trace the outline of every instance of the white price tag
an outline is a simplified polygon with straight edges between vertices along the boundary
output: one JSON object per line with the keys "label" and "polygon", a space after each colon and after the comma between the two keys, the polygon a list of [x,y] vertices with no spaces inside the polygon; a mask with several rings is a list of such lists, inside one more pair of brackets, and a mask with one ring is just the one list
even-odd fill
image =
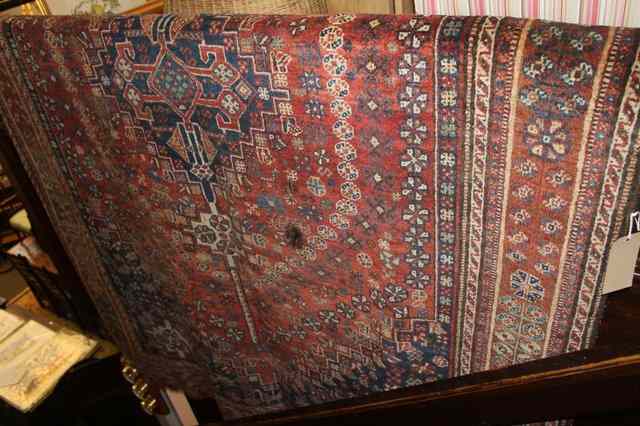
{"label": "white price tag", "polygon": [[606,294],[626,288],[632,287],[636,262],[640,248],[640,232],[631,235],[633,223],[639,219],[639,213],[635,213],[630,217],[629,233],[626,237],[622,237],[613,243],[610,250],[609,255],[602,294]]}

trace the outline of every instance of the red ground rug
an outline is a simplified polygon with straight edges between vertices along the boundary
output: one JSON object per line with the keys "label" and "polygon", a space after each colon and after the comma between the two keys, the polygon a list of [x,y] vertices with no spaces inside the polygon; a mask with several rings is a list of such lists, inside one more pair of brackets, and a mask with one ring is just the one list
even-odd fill
{"label": "red ground rug", "polygon": [[640,94],[639,30],[592,27],[505,18],[341,15],[325,17],[200,16],[190,19],[169,15],[128,17],[17,17],[0,20],[0,111],[26,167],[67,250],[115,340],[151,382],[182,388],[194,395],[216,397],[226,418],[242,417],[419,384],[578,350],[592,343],[601,309],[601,287],[607,252],[636,199]]}

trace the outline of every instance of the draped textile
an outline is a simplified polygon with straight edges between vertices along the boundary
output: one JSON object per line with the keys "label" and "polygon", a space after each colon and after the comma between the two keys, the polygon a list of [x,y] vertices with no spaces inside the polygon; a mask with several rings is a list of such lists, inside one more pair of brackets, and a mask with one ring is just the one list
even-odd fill
{"label": "draped textile", "polygon": [[640,26],[640,3],[633,0],[446,0],[442,1],[428,0],[414,0],[415,9],[418,14],[467,15],[480,15],[509,16],[519,18],[527,18],[544,19],[562,22],[590,25],[610,25],[634,27]]}
{"label": "draped textile", "polygon": [[419,384],[578,350],[592,344],[602,306],[601,287],[607,252],[635,201],[640,97],[639,32],[631,29],[583,26],[493,17],[329,16],[199,16],[189,18],[168,15],[125,17],[19,17],[0,20],[0,109],[14,142],[58,233],[116,342],[152,382],[180,388],[195,396],[215,396],[226,418],[247,416]]}

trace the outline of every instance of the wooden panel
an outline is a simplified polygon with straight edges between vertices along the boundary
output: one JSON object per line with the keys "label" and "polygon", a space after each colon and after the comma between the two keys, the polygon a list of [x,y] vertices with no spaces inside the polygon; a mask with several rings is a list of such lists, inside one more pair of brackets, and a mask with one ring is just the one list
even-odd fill
{"label": "wooden panel", "polygon": [[414,1],[412,0],[395,0],[394,7],[396,15],[397,14],[415,14],[415,8]]}
{"label": "wooden panel", "polygon": [[327,0],[328,10],[330,14],[339,13],[360,13],[383,14],[394,14],[394,0]]}
{"label": "wooden panel", "polygon": [[[600,346],[622,344],[625,342],[640,342],[640,276],[635,276],[633,286],[630,288],[615,292],[607,295],[606,304],[602,322],[599,327],[596,345]],[[636,272],[640,272],[640,262],[636,267]]]}

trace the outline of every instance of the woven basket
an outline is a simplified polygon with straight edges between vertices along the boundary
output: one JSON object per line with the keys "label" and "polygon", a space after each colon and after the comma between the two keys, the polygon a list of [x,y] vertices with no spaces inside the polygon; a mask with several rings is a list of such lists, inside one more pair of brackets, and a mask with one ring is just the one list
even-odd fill
{"label": "woven basket", "polygon": [[171,13],[185,16],[190,16],[201,13],[210,14],[281,14],[302,15],[327,14],[327,7],[326,0],[165,0],[164,13]]}

